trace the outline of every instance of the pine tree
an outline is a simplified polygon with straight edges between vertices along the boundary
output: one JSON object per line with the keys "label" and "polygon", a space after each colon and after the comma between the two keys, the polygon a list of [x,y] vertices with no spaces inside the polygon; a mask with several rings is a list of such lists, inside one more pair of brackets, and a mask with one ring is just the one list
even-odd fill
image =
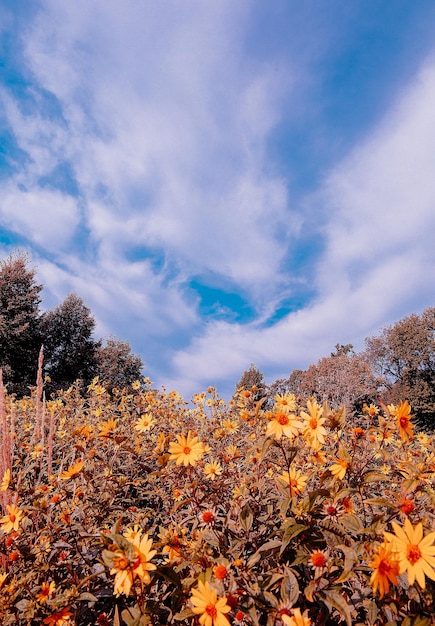
{"label": "pine tree", "polygon": [[0,261],[0,365],[3,370],[5,381],[9,383],[9,389],[20,394],[28,393],[28,385],[35,384],[38,358],[41,342],[40,315],[39,311],[41,286],[35,282],[35,270],[28,267],[28,257],[20,252]]}
{"label": "pine tree", "polygon": [[51,380],[50,388],[55,389],[65,388],[80,379],[84,384],[88,384],[97,373],[96,354],[99,344],[93,337],[93,333],[95,326],[95,320],[90,310],[79,296],[73,293],[66,297],[63,303],[53,310],[47,311],[42,317],[42,328],[44,335],[45,372]]}

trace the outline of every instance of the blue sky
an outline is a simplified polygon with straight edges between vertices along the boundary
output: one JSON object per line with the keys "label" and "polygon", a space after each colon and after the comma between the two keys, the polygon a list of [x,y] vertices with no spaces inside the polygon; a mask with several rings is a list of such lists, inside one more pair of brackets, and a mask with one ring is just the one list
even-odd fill
{"label": "blue sky", "polygon": [[330,353],[336,343],[350,343],[362,350],[365,338],[404,316],[435,304],[435,5],[432,0],[325,1],[195,0],[75,0],[0,0],[0,253],[3,258],[17,246],[28,250],[43,290],[43,308],[58,306],[69,292],[77,292],[91,309],[97,321],[97,336],[126,339],[147,364],[145,370],[156,385],[179,390],[186,398],[212,384],[228,397],[243,371],[255,362],[269,383]]}

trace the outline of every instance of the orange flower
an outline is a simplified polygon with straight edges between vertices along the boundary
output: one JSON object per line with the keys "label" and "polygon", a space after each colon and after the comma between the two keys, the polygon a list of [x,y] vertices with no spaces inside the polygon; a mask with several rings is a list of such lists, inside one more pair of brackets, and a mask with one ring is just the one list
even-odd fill
{"label": "orange flower", "polygon": [[224,564],[220,564],[215,567],[213,571],[214,575],[217,579],[221,580],[225,579],[228,573],[227,569]]}
{"label": "orange flower", "polygon": [[71,623],[69,618],[74,614],[69,611],[70,607],[66,607],[61,610],[54,613],[43,620],[43,623],[52,626],[66,626]]}
{"label": "orange flower", "polygon": [[50,595],[52,595],[55,590],[55,584],[52,580],[50,583],[44,581],[41,585],[40,590],[36,597],[37,601],[41,604],[44,604],[48,599]]}
{"label": "orange flower", "polygon": [[399,433],[401,438],[403,442],[407,442],[413,438],[413,427],[410,414],[411,408],[408,401],[404,401],[396,408],[395,415],[399,428]]}
{"label": "orange flower", "polygon": [[373,556],[372,560],[369,564],[370,567],[374,569],[370,581],[373,587],[374,594],[379,590],[381,599],[388,591],[389,593],[390,583],[396,586],[398,585],[397,577],[399,574],[399,561],[392,544],[385,541],[379,547],[377,551]]}
{"label": "orange flower", "polygon": [[415,509],[415,505],[413,501],[409,499],[405,498],[400,501],[398,505],[397,505],[399,510],[406,515],[409,515]]}

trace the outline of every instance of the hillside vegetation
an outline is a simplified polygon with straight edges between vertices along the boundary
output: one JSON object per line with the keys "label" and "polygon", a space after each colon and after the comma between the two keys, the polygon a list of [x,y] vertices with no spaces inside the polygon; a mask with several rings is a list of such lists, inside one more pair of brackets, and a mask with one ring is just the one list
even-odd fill
{"label": "hillside vegetation", "polygon": [[433,623],[435,579],[435,450],[432,436],[414,430],[409,403],[365,405],[351,420],[342,408],[319,403],[313,398],[298,404],[293,394],[276,395],[269,408],[255,398],[256,389],[241,388],[230,403],[225,403],[211,387],[188,404],[176,393],[152,389],[147,380],[134,382],[131,389],[108,393],[96,377],[85,392],[75,385],[44,402],[42,370],[30,397],[18,398],[0,389],[1,456],[0,493],[4,516],[0,517],[0,612],[3,624],[90,625],[125,624],[129,625],[166,624],[221,626],[232,624],[308,626],[312,624],[428,625]]}

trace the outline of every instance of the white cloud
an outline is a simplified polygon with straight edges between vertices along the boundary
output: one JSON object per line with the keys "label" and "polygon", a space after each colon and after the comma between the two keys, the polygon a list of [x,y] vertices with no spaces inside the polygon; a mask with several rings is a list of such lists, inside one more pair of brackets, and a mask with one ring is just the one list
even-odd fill
{"label": "white cloud", "polygon": [[57,191],[38,188],[32,188],[26,191],[21,191],[17,186],[7,185],[3,192],[0,202],[0,216],[3,224],[12,231],[25,237],[31,242],[58,253],[70,242],[80,221],[79,213],[75,200],[71,197]]}
{"label": "white cloud", "polygon": [[184,386],[191,392],[208,384],[213,380],[235,380],[252,361],[266,372],[288,374],[293,368],[303,367],[329,353],[336,343],[354,343],[358,349],[363,348],[363,339],[413,311],[418,312],[433,304],[433,277],[435,273],[435,255],[433,241],[435,229],[435,184],[433,176],[435,169],[435,155],[433,148],[435,141],[435,63],[427,63],[413,84],[408,87],[393,110],[388,112],[380,126],[337,167],[327,179],[324,190],[315,197],[326,214],[326,250],[318,264],[316,277],[318,294],[310,306],[291,314],[272,327],[258,328],[255,324],[243,327],[229,324],[210,324],[201,337],[197,337],[188,348],[178,352],[174,358],[174,368],[178,374],[173,381],[174,386]]}
{"label": "white cloud", "polygon": [[[264,171],[264,148],[268,132],[279,120],[279,102],[289,83],[275,68],[250,66],[241,56],[240,18],[248,4],[224,2],[214,5],[169,3],[164,12],[142,3],[81,3],[77,6],[47,1],[26,42],[28,61],[39,84],[58,98],[68,130],[68,156],[73,160],[77,181],[87,203],[88,221],[94,241],[117,250],[140,244],[162,247],[184,274],[212,271],[232,281],[263,305],[285,279],[279,269],[287,249],[276,245],[278,232],[281,242],[288,231],[286,183]],[[92,210],[104,203],[104,220]]]}

